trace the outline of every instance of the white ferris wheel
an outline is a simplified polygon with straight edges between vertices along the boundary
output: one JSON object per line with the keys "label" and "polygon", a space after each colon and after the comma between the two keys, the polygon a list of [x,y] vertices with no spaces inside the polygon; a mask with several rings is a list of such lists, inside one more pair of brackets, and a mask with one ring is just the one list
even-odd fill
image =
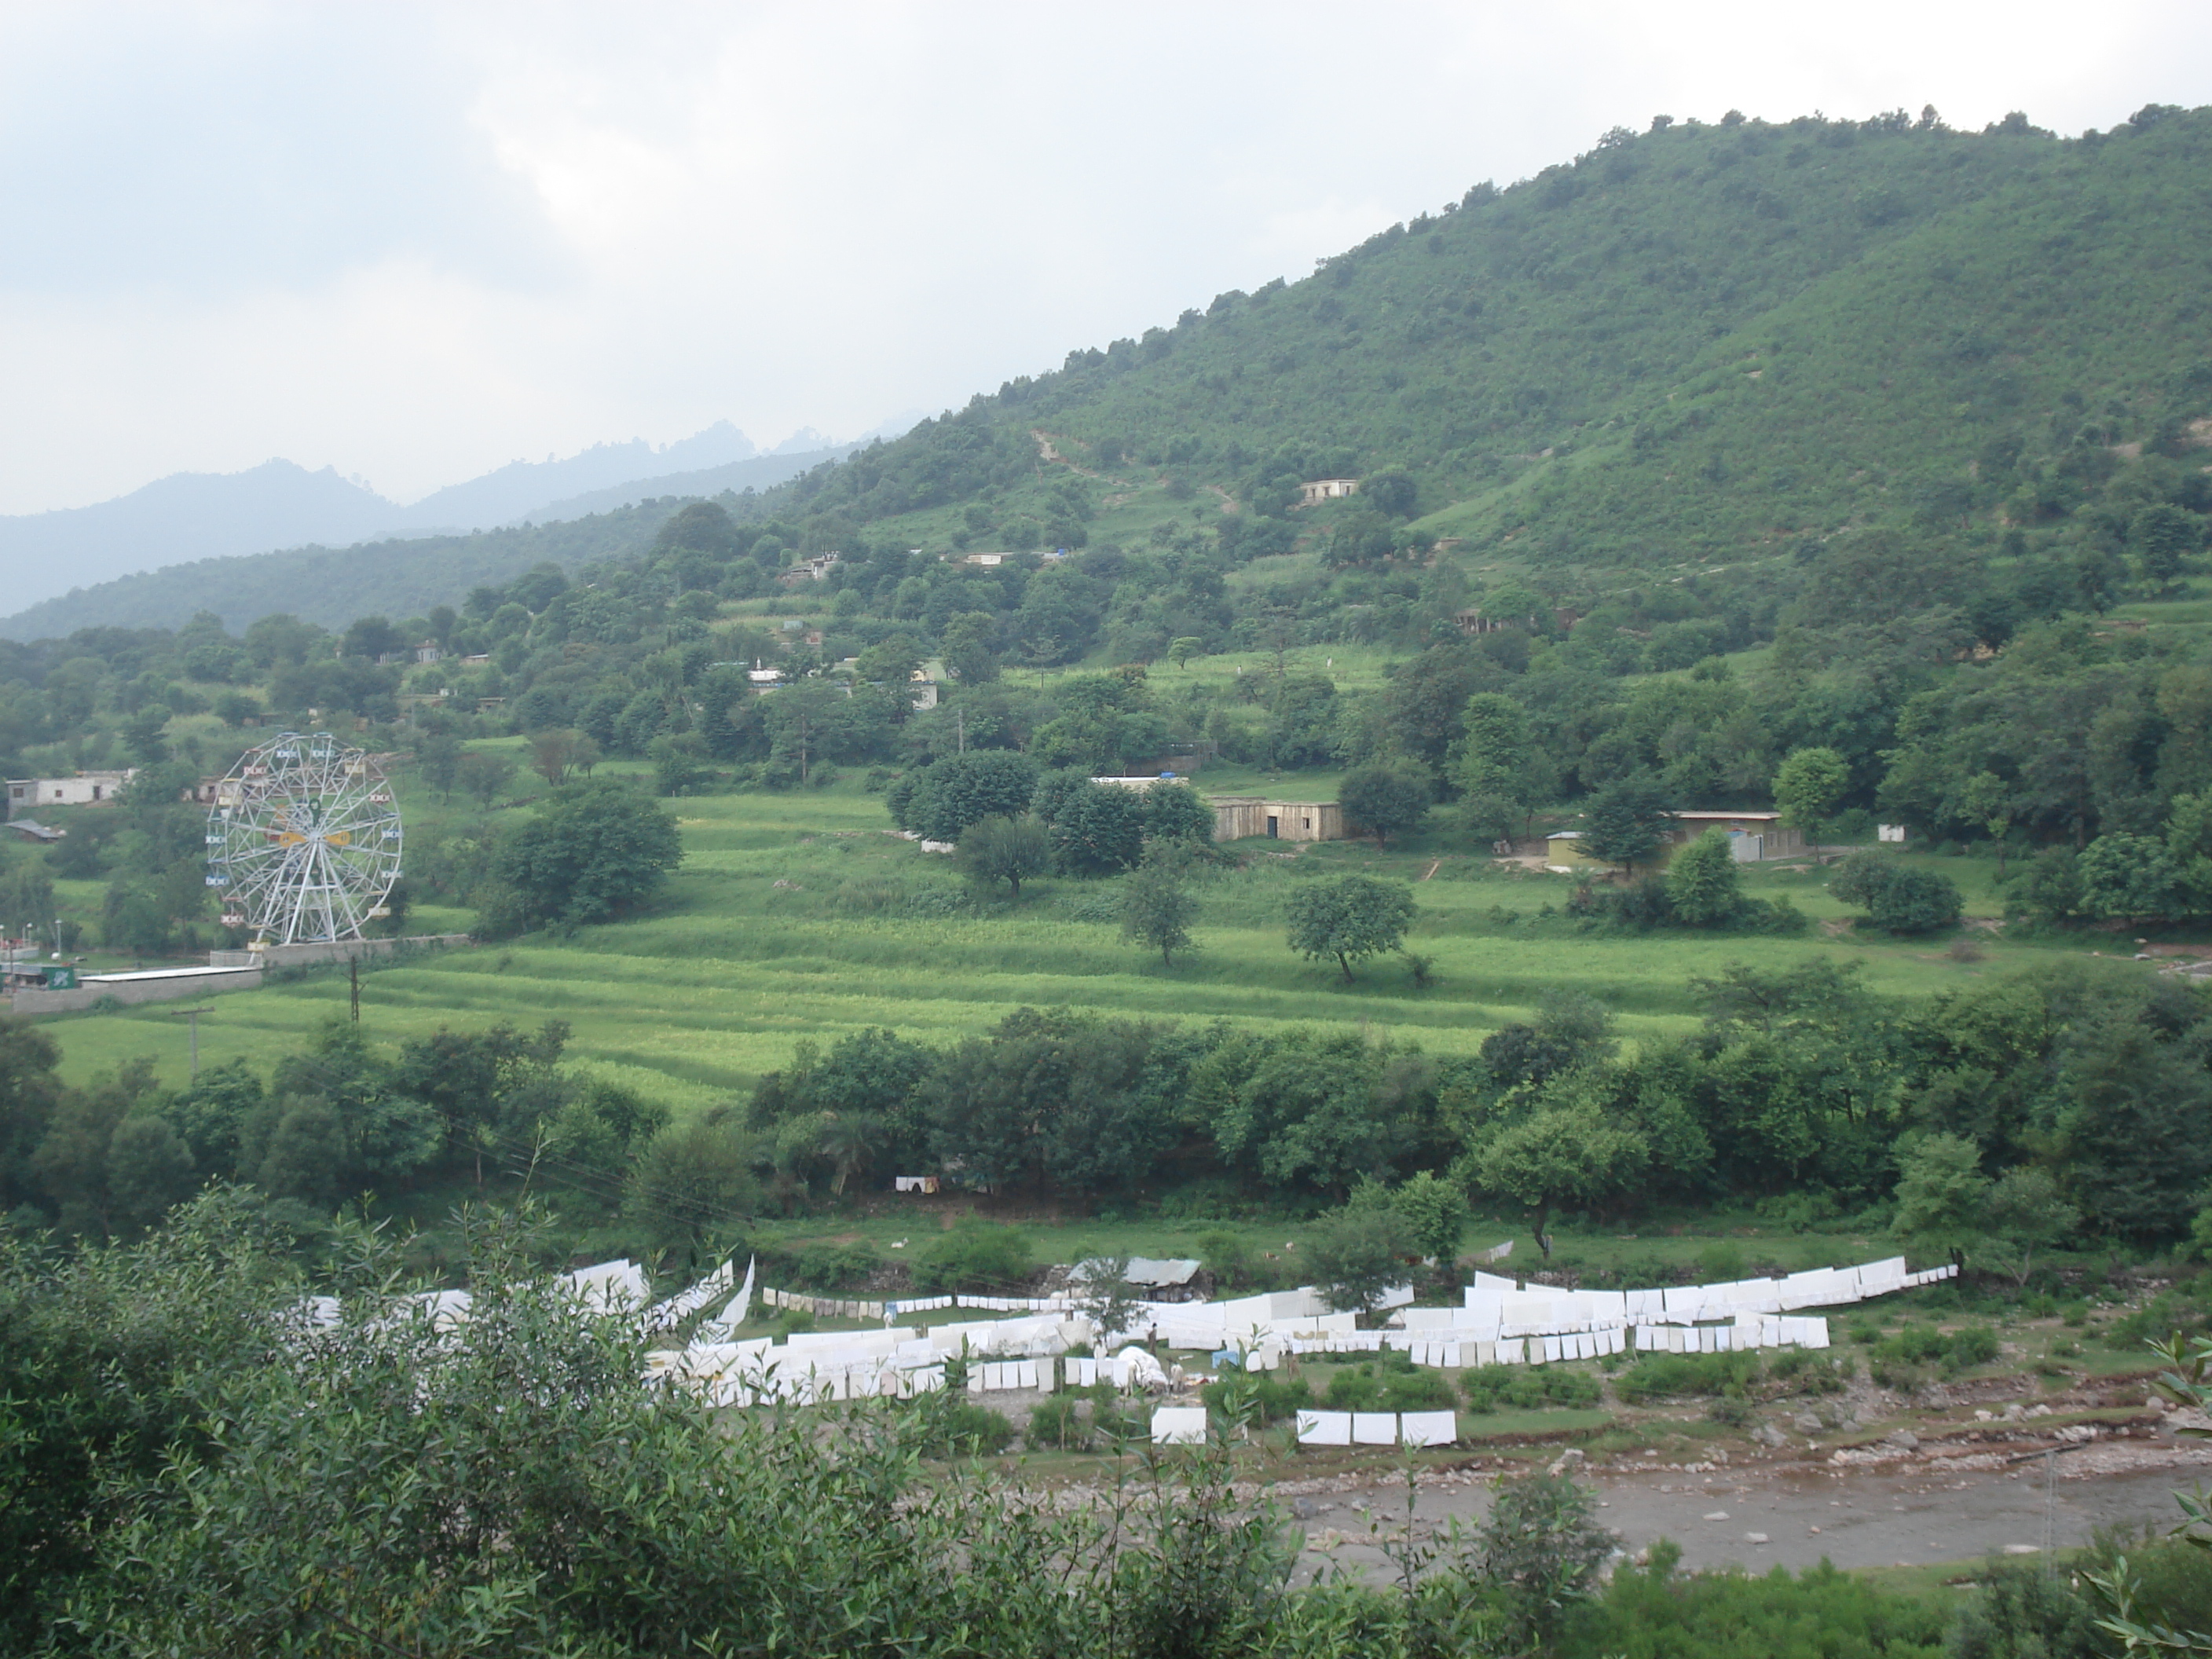
{"label": "white ferris wheel", "polygon": [[343,746],[328,733],[286,733],[246,753],[218,785],[207,825],[208,885],[221,892],[224,925],[250,928],[256,943],[288,944],[358,938],[365,921],[388,914],[384,902],[401,872],[402,822],[383,774],[363,750]]}

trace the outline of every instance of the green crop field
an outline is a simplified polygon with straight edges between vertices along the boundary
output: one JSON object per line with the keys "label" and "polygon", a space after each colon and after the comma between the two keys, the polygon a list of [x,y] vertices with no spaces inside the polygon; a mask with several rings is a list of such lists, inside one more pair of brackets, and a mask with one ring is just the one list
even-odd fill
{"label": "green crop field", "polygon": [[[849,780],[823,790],[685,799],[675,803],[686,861],[654,913],[621,924],[417,958],[363,975],[363,1019],[383,1041],[501,1020],[571,1022],[574,1057],[681,1110],[732,1098],[790,1058],[794,1044],[878,1025],[941,1042],[983,1028],[1020,1006],[1069,1006],[1148,1019],[1341,1024],[1437,1053],[1466,1052],[1563,987],[1595,996],[1615,1011],[1625,1039],[1686,1030],[1698,1018],[1692,980],[1744,959],[1782,966],[1820,954],[1863,964],[1869,985],[1887,995],[1926,995],[2046,950],[1972,931],[1979,960],[1954,960],[1945,940],[1903,942],[1853,933],[1818,868],[1759,870],[1747,878],[1753,892],[1791,899],[1814,924],[1796,939],[1588,931],[1554,911],[1572,890],[1567,878],[1500,869],[1439,812],[1424,833],[1380,853],[1369,842],[1239,845],[1240,863],[1205,879],[1198,951],[1168,970],[1122,940],[1111,915],[1115,884],[1054,879],[1025,888],[1020,906],[974,902],[946,860],[891,834],[883,801]],[[1280,915],[1297,883],[1352,868],[1413,881],[1421,909],[1411,946],[1434,959],[1435,982],[1421,989],[1396,957],[1367,963],[1352,987],[1286,949]],[[278,1053],[348,1006],[343,972],[326,969],[217,1000],[199,1023],[202,1063]],[[185,1024],[161,1006],[53,1021],[75,1080],[141,1054],[153,1056],[164,1082],[181,1082],[189,1061]],[[477,810],[435,803],[401,778],[401,798],[413,829],[467,830]],[[1966,889],[1972,917],[1994,917],[1990,866],[1948,857],[1935,861]],[[1326,789],[1330,776],[1208,773],[1208,788]],[[410,926],[427,933],[465,926],[465,913],[418,907]]]}

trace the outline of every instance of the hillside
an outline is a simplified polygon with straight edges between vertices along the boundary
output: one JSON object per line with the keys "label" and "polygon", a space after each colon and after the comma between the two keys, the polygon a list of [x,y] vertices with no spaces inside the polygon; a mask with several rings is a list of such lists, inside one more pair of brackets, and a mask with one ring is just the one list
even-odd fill
{"label": "hillside", "polygon": [[2212,205],[2212,113],[2152,111],[2114,134],[2062,143],[2021,122],[1975,136],[1905,120],[1736,122],[1613,136],[1589,154],[1502,192],[1480,185],[1442,214],[1391,228],[1295,284],[1221,295],[1166,328],[1087,351],[793,489],[795,514],[915,538],[957,528],[951,507],[990,500],[999,518],[1039,494],[1035,432],[1093,470],[1135,487],[1175,474],[1268,514],[1297,477],[1402,467],[1414,480],[1419,526],[1478,549],[1514,544],[1547,565],[1629,564],[1756,553],[1783,534],[1874,522],[1976,523],[2033,463],[2064,454],[2079,436],[2109,445],[2154,440],[2162,418],[2210,413],[2201,364],[2212,356],[2212,249],[2197,232]]}

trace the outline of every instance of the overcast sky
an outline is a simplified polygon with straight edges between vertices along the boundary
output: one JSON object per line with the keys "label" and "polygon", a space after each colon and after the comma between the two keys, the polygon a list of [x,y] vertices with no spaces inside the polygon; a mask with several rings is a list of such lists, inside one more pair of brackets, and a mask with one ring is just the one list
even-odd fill
{"label": "overcast sky", "polygon": [[0,514],[89,503],[176,471],[237,471],[276,455],[360,477],[401,501],[507,462],[638,435],[663,443],[728,417],[765,447],[804,425],[842,437],[902,412],[937,410],[1235,289],[1310,270],[1313,260],[1491,178],[1504,185],[1652,117],[1850,115],[1934,103],[1953,125],[1977,127],[2016,107],[2062,132],[2114,125],[2145,102],[2212,103],[2212,9],[2199,0],[1892,3],[1395,3],[788,4],[103,4],[0,3]]}

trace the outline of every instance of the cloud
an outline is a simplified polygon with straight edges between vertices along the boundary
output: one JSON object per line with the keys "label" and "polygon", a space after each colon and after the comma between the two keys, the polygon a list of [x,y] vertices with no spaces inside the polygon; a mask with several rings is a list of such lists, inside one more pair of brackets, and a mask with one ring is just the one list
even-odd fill
{"label": "cloud", "polygon": [[640,434],[665,441],[726,416],[768,444],[799,425],[854,433],[900,408],[936,407],[1282,274],[1488,179],[1522,177],[1653,115],[1854,113],[1934,102],[1954,125],[1978,126],[2016,106],[2062,130],[2115,124],[2143,101],[2212,102],[2212,22],[2196,7],[1863,3],[1848,10],[1729,3],[1548,8],[1402,0],[1390,7],[1133,4],[1066,13],[999,3],[611,7],[550,4],[27,8],[0,20],[0,513],[94,501],[176,469],[235,470],[274,455],[362,474],[402,500],[514,459]]}

